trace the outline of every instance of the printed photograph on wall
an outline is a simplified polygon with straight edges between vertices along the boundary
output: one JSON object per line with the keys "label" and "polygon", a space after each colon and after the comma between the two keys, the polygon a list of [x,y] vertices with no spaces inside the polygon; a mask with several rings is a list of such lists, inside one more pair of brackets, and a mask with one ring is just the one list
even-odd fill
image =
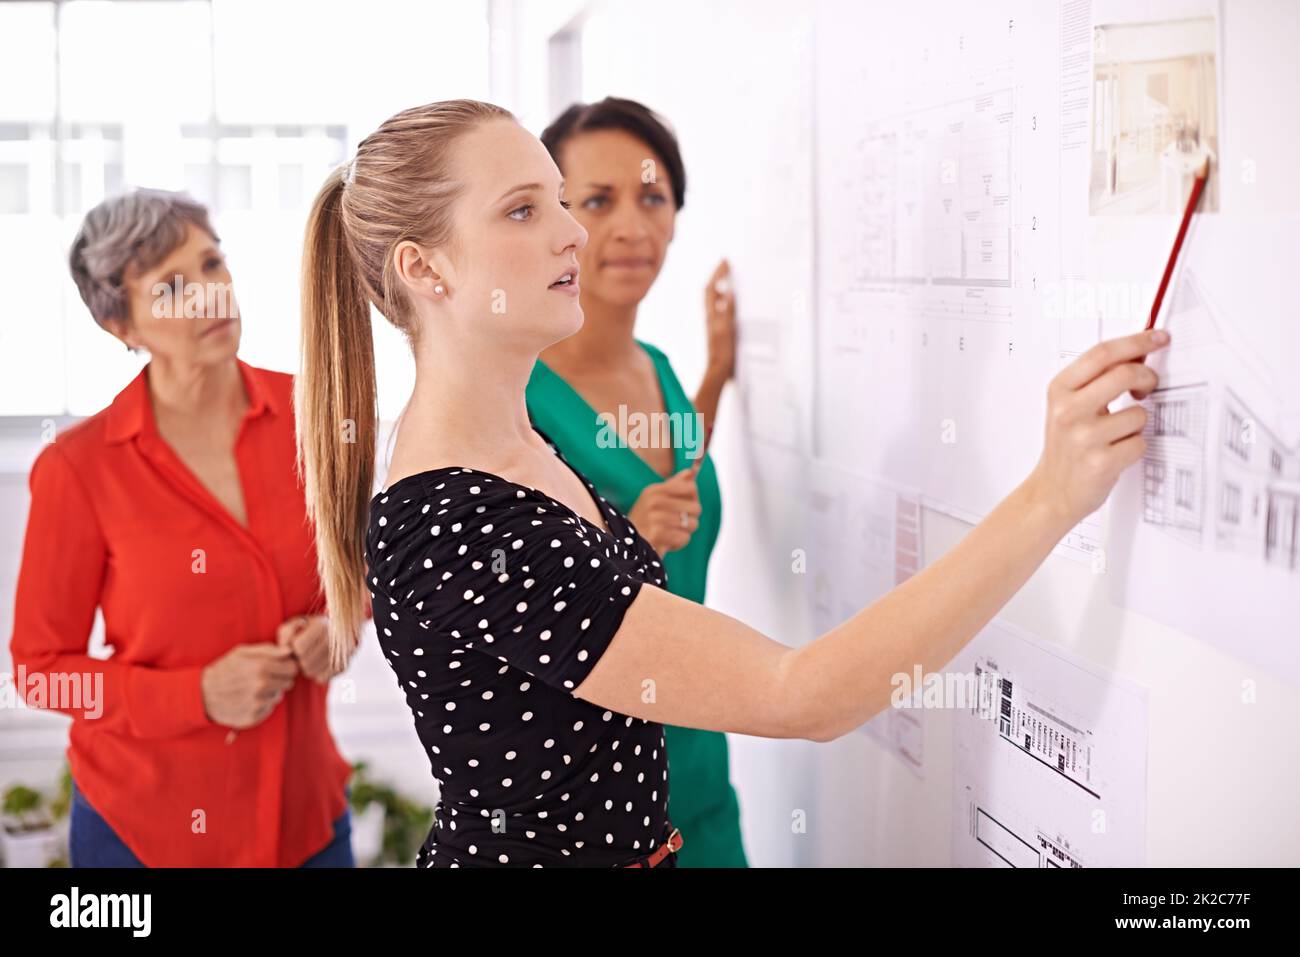
{"label": "printed photograph on wall", "polygon": [[[1181,214],[1194,178],[1207,156],[1214,166],[1219,158],[1219,123],[1216,75],[1216,26],[1212,16],[1154,23],[1096,25],[1093,32],[1094,78],[1089,212],[1095,215]],[[1219,201],[1217,177],[1210,176],[1199,212],[1217,212]]]}

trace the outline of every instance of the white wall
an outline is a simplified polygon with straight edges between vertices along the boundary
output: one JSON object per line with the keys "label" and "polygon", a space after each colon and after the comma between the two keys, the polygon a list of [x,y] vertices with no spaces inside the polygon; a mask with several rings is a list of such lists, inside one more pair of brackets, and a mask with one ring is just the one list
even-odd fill
{"label": "white wall", "polygon": [[[667,350],[689,388],[703,366],[699,287],[718,256],[729,255],[737,269],[741,332],[779,328],[782,353],[794,353],[796,369],[815,327],[799,296],[813,282],[805,247],[811,216],[797,139],[806,132],[796,105],[807,64],[800,39],[811,13],[792,4],[714,0],[704,3],[668,0],[647,16],[622,4],[593,2],[583,9],[600,48],[583,50],[585,99],[611,94],[638,98],[667,117],[679,133],[690,178],[688,198],[664,273],[643,308],[637,332]],[[1300,824],[1293,813],[1300,782],[1294,733],[1300,714],[1295,675],[1270,673],[1110,601],[1108,580],[1077,561],[1053,555],[1004,610],[1004,619],[1143,686],[1149,691],[1147,863],[1153,865],[1275,865],[1300,863]],[[746,842],[753,862],[762,865],[948,865],[953,805],[951,715],[927,711],[924,721],[925,777],[918,777],[861,731],[826,745],[732,737],[734,782],[740,794]],[[811,638],[804,578],[791,572],[791,550],[808,546],[803,434],[774,436],[771,418],[753,419],[764,391],[789,389],[790,357],[758,355],[742,362],[742,379],[726,394],[714,448],[723,489],[724,524],[711,569],[709,602],[784,642],[797,645]],[[1295,23],[1294,6],[1229,1],[1224,9],[1226,62],[1262,71],[1261,56],[1279,78],[1286,73],[1268,23]],[[923,517],[925,557],[930,561],[957,543],[971,526],[927,508]],[[762,101],[768,115],[754,122],[740,77],[752,78],[749,95]],[[1224,123],[1246,129],[1246,111],[1231,104]],[[793,832],[791,820],[807,811],[807,834]],[[783,48],[768,42],[774,28],[790,38]],[[763,77],[775,77],[788,93],[775,95]],[[1255,703],[1242,700],[1245,681],[1254,682]],[[845,91],[846,110],[862,91]],[[541,34],[525,38],[525,46],[543,43]],[[636,36],[634,45],[604,39]],[[799,370],[806,379],[814,373],[810,361]]]}

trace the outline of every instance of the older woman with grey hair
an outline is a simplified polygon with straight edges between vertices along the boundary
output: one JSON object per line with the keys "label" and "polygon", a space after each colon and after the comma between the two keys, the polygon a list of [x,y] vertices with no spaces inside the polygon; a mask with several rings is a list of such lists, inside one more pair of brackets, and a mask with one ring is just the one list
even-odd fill
{"label": "older woman with grey hair", "polygon": [[[131,349],[146,351],[150,360],[107,408],[66,430],[40,452],[30,473],[31,503],[16,600],[12,655],[26,703],[72,716],[67,756],[75,786],[69,839],[73,866],[352,866],[347,784],[352,768],[339,754],[326,721],[326,698],[332,671],[314,544],[296,471],[292,376],[250,366],[237,357],[242,325],[225,259],[205,208],[182,194],[141,190],[107,200],[88,212],[70,252],[71,274],[95,322]],[[86,647],[97,608],[102,612],[110,658],[91,657]]]}

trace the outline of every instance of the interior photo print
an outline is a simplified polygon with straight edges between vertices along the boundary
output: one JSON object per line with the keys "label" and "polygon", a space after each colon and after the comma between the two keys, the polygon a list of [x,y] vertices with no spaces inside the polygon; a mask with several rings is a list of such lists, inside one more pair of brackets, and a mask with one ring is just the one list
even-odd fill
{"label": "interior photo print", "polygon": [[[1298,0],[661,0],[0,0],[0,395],[0,868],[16,926],[182,940],[200,926],[235,943],[264,928],[339,945],[442,879],[453,923],[530,934],[496,913],[509,890],[448,871],[565,870],[604,889],[603,869],[659,869],[665,895],[752,880],[774,901],[866,868],[880,874],[880,924],[909,920],[958,940],[1013,897],[1020,933],[1061,933],[1059,877],[982,878],[983,870],[1070,869],[1067,927],[1087,936],[1157,928],[1212,934],[1274,925],[1300,857],[1300,376],[1300,326],[1287,280],[1300,234]],[[524,878],[540,912],[572,901],[577,888],[542,875]],[[325,897],[349,901],[343,925],[316,917]],[[627,910],[588,907],[603,924]]]}

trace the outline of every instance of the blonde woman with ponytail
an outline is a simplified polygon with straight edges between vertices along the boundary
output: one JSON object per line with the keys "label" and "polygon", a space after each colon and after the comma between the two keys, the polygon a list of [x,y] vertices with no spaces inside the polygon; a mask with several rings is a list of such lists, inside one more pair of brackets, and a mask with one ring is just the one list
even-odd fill
{"label": "blonde woman with ponytail", "polygon": [[[1168,340],[1147,332],[1098,344],[1051,380],[1043,452],[1031,473],[951,552],[835,629],[798,649],[784,646],[737,620],[667,592],[659,555],[528,420],[524,391],[539,353],[581,327],[577,257],[588,237],[567,210],[560,172],[542,144],[500,107],[462,99],[400,112],[362,141],[354,159],[325,182],[310,217],[303,267],[303,365],[297,384],[299,452],[328,605],[333,653],[342,662],[355,645],[368,601],[380,643],[404,693],[441,792],[434,823],[416,861],[419,866],[671,866],[684,839],[669,823],[664,724],[771,737],[830,741],[886,707],[895,673],[940,669],[1007,602],[1069,529],[1103,502],[1121,471],[1142,457],[1144,409],[1107,410],[1126,391],[1140,399],[1157,384],[1143,358]],[[399,429],[384,488],[373,496],[376,390],[369,306],[407,334],[417,380]]]}

